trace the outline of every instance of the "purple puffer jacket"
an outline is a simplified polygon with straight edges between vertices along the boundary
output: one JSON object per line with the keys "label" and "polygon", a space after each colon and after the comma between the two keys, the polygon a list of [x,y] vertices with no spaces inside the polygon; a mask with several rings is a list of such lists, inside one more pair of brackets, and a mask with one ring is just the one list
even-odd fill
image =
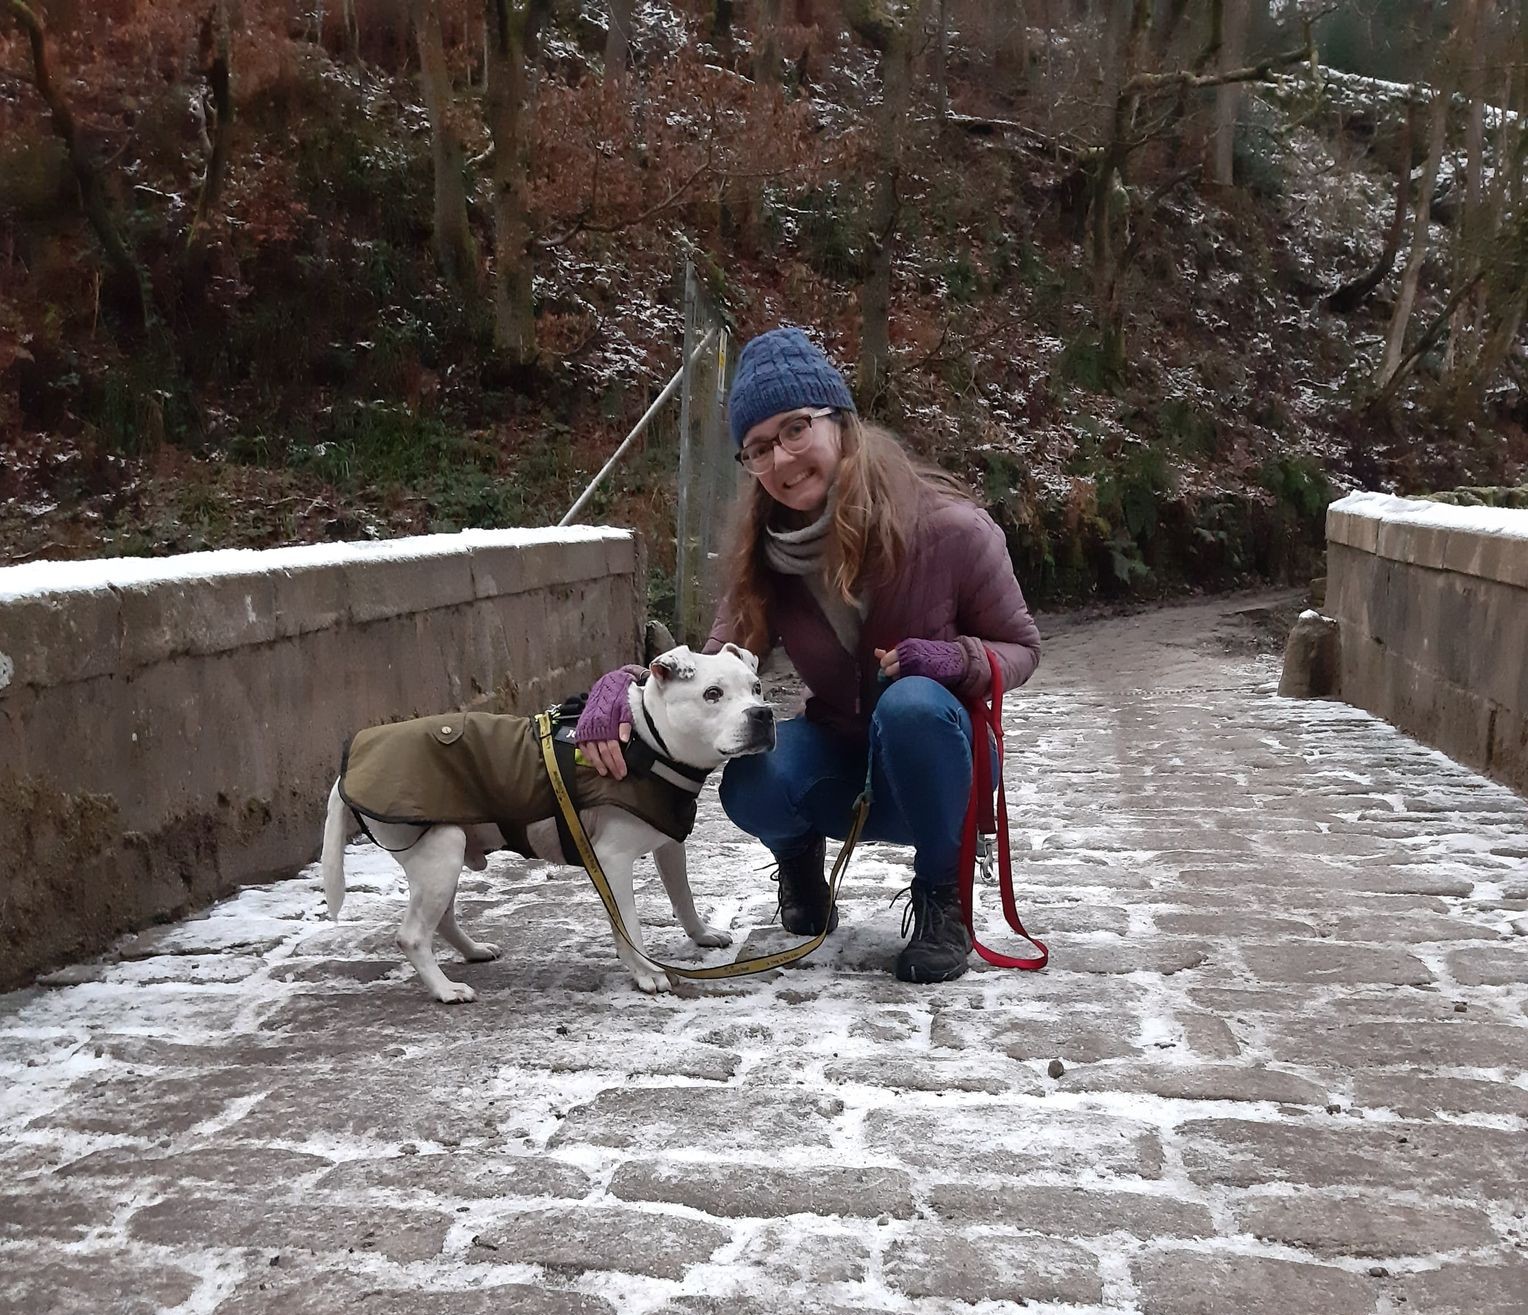
{"label": "purple puffer jacket", "polygon": [[[929,493],[920,506],[903,567],[895,579],[874,589],[855,653],[846,652],[802,579],[770,573],[773,590],[768,611],[772,643],[782,644],[810,692],[805,716],[843,733],[864,736],[875,700],[879,667],[873,650],[894,648],[904,638],[955,640],[967,651],[966,671],[952,691],[965,702],[985,696],[992,682],[983,646],[996,654],[1006,690],[1023,685],[1038,667],[1041,639],[1015,577],[1004,536],[984,509],[948,495]],[[714,652],[734,637],[725,600],[704,651]]]}

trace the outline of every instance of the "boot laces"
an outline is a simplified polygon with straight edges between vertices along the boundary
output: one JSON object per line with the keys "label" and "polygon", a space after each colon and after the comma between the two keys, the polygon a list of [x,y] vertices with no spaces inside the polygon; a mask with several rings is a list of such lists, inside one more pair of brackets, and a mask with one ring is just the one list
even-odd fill
{"label": "boot laces", "polygon": [[958,910],[953,913],[929,890],[911,884],[895,894],[890,902],[892,907],[905,898],[907,902],[903,912],[901,935],[907,937],[911,928],[914,939],[937,936],[946,922],[959,920]]}
{"label": "boot laces", "polygon": [[768,880],[777,885],[777,898],[776,907],[770,921],[770,926],[779,921],[783,915],[783,888],[781,884],[781,866],[777,861],[760,865],[753,869],[756,873],[768,870]]}

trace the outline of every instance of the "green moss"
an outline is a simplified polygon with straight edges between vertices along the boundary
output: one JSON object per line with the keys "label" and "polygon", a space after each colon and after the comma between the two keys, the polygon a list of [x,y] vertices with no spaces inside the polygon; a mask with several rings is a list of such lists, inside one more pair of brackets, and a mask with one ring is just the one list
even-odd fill
{"label": "green moss", "polygon": [[1425,499],[1456,506],[1478,506],[1515,509],[1528,509],[1528,485],[1514,487],[1506,486],[1470,486],[1422,495]]}
{"label": "green moss", "polygon": [[1335,498],[1335,493],[1324,470],[1312,458],[1282,455],[1267,461],[1259,471],[1259,483],[1270,492],[1279,503],[1293,511],[1301,521],[1318,522],[1324,515],[1326,508]]}

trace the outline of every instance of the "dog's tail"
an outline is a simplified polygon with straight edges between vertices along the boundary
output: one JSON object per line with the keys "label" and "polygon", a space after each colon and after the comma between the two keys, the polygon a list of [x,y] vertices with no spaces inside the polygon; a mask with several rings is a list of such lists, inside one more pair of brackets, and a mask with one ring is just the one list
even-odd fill
{"label": "dog's tail", "polygon": [[344,853],[348,837],[348,822],[354,817],[340,795],[337,780],[329,797],[324,830],[320,863],[329,917],[337,922],[345,898]]}

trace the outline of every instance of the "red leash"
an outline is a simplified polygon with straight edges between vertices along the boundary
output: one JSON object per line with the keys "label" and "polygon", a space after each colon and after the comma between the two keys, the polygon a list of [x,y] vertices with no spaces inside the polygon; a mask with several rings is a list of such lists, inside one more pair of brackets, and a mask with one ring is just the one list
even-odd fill
{"label": "red leash", "polygon": [[[1026,931],[1019,916],[1012,880],[1008,823],[1003,777],[1004,740],[1001,721],[1002,677],[996,657],[989,648],[986,652],[991,674],[990,705],[977,699],[966,705],[973,727],[973,787],[964,823],[958,872],[962,913],[976,951],[987,962],[998,967],[1039,970],[1048,962],[1048,948]],[[990,835],[995,832],[998,852],[999,883],[1005,916],[1009,927],[1039,951],[1038,957],[1016,958],[990,950],[977,939],[974,926],[974,886],[978,833]],[[994,817],[991,756],[984,731],[991,729],[997,752],[996,808]]]}

